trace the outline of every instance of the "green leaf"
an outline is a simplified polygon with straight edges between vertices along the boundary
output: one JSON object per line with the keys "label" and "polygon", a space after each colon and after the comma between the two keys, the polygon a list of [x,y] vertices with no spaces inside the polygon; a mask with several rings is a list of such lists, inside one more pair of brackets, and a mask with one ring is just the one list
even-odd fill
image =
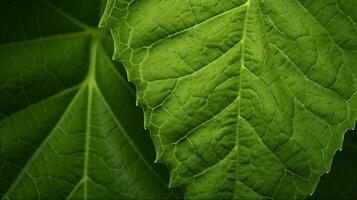
{"label": "green leaf", "polygon": [[119,1],[109,0],[101,22],[101,26],[110,26],[115,42],[114,58],[123,61],[128,73],[129,80],[133,81],[138,88],[137,101],[145,110],[145,125],[149,128],[157,150],[157,160],[168,164],[171,170],[170,186],[184,186],[187,199],[297,199],[305,197],[313,192],[321,175],[329,170],[334,153],[342,146],[343,133],[352,128],[357,117],[357,24],[357,2],[353,0],[191,0],[184,1],[170,0],[123,0]]}
{"label": "green leaf", "polygon": [[337,153],[332,164],[331,173],[323,175],[313,195],[310,199],[347,199],[345,200],[353,199],[357,199],[357,156],[355,156],[357,153],[357,131],[356,130],[346,133],[344,141],[343,150]]}
{"label": "green leaf", "polygon": [[106,30],[96,28],[100,14],[100,8],[104,8],[105,2],[97,1],[45,1],[4,0],[0,2],[0,21],[2,25],[0,33],[0,196],[3,200],[21,199],[156,199],[175,198],[168,189],[164,167],[153,167],[154,151],[150,136],[143,130],[141,111],[135,107],[135,90],[127,82],[125,72],[121,64],[112,62],[108,55],[112,54],[112,40]]}

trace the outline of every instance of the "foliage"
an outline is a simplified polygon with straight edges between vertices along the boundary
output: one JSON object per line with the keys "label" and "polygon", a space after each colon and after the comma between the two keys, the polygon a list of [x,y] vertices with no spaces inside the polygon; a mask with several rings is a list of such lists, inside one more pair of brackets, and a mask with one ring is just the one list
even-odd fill
{"label": "foliage", "polygon": [[153,165],[154,153],[150,136],[143,130],[141,111],[135,107],[135,90],[126,80],[126,74],[121,64],[112,62],[112,41],[106,30],[97,28],[101,8],[105,2],[97,1],[37,1],[0,1],[2,29],[7,31],[0,31],[0,114],[0,198],[5,199],[122,199],[174,198],[167,186],[165,168]]}
{"label": "foliage", "polygon": [[129,79],[135,83],[138,89],[138,104],[145,109],[145,126],[150,129],[156,148],[158,161],[168,164],[171,173],[170,186],[184,186],[186,199],[298,199],[306,197],[313,192],[321,175],[329,170],[334,153],[341,148],[344,133],[353,127],[357,117],[356,79],[357,75],[357,2],[351,0],[337,1],[315,0],[226,0],[219,1],[131,0],[117,1],[109,0],[100,25],[111,27],[115,45],[115,59],[122,60],[128,72]]}
{"label": "foliage", "polygon": [[[22,199],[182,199],[180,189],[169,189],[168,185],[183,188],[185,199],[301,199],[315,192],[307,199],[357,199],[356,134],[347,134],[342,151],[337,153],[330,173],[323,175],[318,186],[320,175],[329,172],[334,153],[341,147],[346,130],[353,128],[357,115],[356,83],[357,71],[357,2],[353,0],[192,0],[183,1],[167,0],[92,0],[2,0],[0,4],[0,119],[0,197],[5,200]],[[152,140],[156,148],[156,160],[170,167],[170,182],[165,165],[154,164],[155,153]],[[111,61],[113,41],[106,27],[111,30],[114,41],[114,58],[122,62]],[[125,66],[130,80],[136,84],[137,92],[127,80]],[[135,93],[137,102],[144,110],[144,121],[140,109],[135,106]],[[144,129],[143,124],[151,131],[151,137]],[[104,10],[104,14],[98,28],[98,22]]]}

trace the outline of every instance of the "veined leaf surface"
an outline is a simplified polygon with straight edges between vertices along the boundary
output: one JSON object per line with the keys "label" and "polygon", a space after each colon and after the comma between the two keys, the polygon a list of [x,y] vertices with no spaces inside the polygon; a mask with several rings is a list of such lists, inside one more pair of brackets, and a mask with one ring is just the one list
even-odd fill
{"label": "veined leaf surface", "polygon": [[100,14],[100,10],[106,2],[99,1],[56,1],[6,0],[0,2],[0,20],[1,24],[0,37],[0,197],[5,200],[22,199],[165,199],[169,197],[169,191],[163,177],[159,176],[160,169],[153,167],[154,152],[149,135],[143,129],[141,113],[135,106],[135,92],[127,82],[122,65],[113,63],[110,58],[112,52],[110,35],[104,30],[96,28]]}
{"label": "veined leaf surface", "polygon": [[357,113],[357,97],[356,93],[357,79],[357,1],[351,0],[182,0],[109,0],[100,25],[110,27],[115,41],[115,59],[123,61],[130,80],[136,84],[138,90],[137,101],[144,109],[146,127],[150,128],[157,152],[157,160],[168,164],[171,169],[171,186],[184,186],[187,199],[297,199],[305,197],[313,192],[321,175],[329,170],[334,153],[341,147],[344,133],[355,124]]}

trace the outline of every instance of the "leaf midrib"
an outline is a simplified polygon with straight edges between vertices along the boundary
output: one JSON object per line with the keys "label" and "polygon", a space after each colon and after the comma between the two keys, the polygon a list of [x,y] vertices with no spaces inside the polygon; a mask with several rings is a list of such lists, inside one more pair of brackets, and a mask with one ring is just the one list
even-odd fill
{"label": "leaf midrib", "polygon": [[86,118],[87,120],[85,138],[84,164],[83,171],[83,177],[84,181],[83,183],[84,187],[83,194],[84,199],[88,199],[88,176],[89,154],[90,145],[91,129],[91,124],[92,106],[93,88],[95,81],[96,63],[97,53],[98,45],[99,47],[100,38],[94,37],[93,37],[91,42],[89,56],[89,66],[88,75],[86,80],[88,83],[88,88],[87,109],[87,114]]}
{"label": "leaf midrib", "polygon": [[243,34],[241,41],[241,65],[239,71],[239,77],[238,96],[238,103],[237,118],[236,137],[235,145],[237,149],[236,152],[236,162],[235,181],[234,194],[236,193],[237,183],[239,181],[238,179],[238,175],[239,155],[238,147],[239,139],[239,131],[240,125],[239,121],[241,108],[240,102],[241,98],[242,82],[242,77],[243,69],[245,66],[244,59],[245,41],[247,29],[247,24],[249,13],[250,4],[250,0],[247,0],[246,5],[247,8],[246,9],[245,17],[244,21]]}

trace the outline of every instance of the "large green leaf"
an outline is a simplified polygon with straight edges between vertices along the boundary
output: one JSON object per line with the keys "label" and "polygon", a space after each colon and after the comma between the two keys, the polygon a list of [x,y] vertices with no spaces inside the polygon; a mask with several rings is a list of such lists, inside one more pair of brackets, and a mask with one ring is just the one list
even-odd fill
{"label": "large green leaf", "polygon": [[135,92],[127,82],[125,72],[120,64],[113,63],[108,55],[112,54],[112,42],[108,33],[104,30],[96,28],[100,14],[100,10],[106,2],[98,1],[72,0],[63,1],[1,0],[0,5],[0,20],[1,24],[0,37],[0,197],[5,200],[22,199],[160,199],[170,198],[164,175],[158,174],[165,168],[153,167],[154,151],[150,136],[143,130],[141,111],[135,107]]}
{"label": "large green leaf", "polygon": [[334,153],[341,147],[344,133],[353,126],[357,116],[357,1],[352,0],[166,0],[109,0],[100,25],[111,27],[116,46],[114,58],[123,61],[131,81],[135,82],[138,90],[137,101],[145,110],[145,125],[150,129],[157,151],[157,160],[168,164],[171,169],[170,186],[184,186],[187,199],[290,199],[303,198],[313,192],[321,175],[329,170]]}

